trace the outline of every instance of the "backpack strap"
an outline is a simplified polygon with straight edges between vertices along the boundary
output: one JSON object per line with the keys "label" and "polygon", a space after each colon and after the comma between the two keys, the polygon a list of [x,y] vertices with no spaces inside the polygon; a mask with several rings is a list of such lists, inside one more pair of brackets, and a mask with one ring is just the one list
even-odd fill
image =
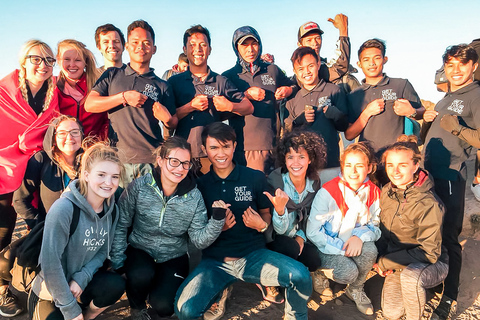
{"label": "backpack strap", "polygon": [[71,223],[70,227],[69,238],[72,236],[76,229],[78,225],[80,216],[80,209],[76,204],[72,202],[73,208],[73,214]]}

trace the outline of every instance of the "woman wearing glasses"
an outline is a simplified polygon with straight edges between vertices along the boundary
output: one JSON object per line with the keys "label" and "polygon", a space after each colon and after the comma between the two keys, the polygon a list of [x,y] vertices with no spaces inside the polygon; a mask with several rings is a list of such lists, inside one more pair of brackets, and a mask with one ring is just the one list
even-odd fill
{"label": "woman wearing glasses", "polygon": [[132,319],[149,319],[146,307],[146,299],[159,316],[171,316],[174,312],[174,300],[176,292],[189,271],[189,259],[187,255],[188,238],[198,249],[203,249],[215,241],[223,228],[226,210],[221,208],[215,210],[212,217],[208,220],[204,201],[189,170],[192,166],[191,157],[191,146],[185,139],[176,136],[170,138],[155,151],[156,159],[154,171],[134,180],[123,193],[118,203],[120,215],[112,247],[111,255],[112,267],[116,270],[122,269],[127,277],[127,294],[131,307]]}
{"label": "woman wearing glasses", "polygon": [[[10,243],[16,220],[16,214],[11,204],[13,193],[21,184],[27,163],[30,157],[42,148],[43,137],[50,121],[58,113],[58,103],[55,91],[55,82],[52,76],[52,72],[55,61],[53,53],[48,45],[38,40],[30,40],[23,45],[20,54],[20,69],[14,71],[0,81],[0,215],[0,250]],[[0,288],[0,312],[4,301],[4,292]]]}
{"label": "woman wearing glasses", "polygon": [[97,113],[86,112],[84,108],[84,103],[87,95],[100,75],[97,69],[95,59],[93,53],[81,42],[72,39],[68,39],[60,42],[57,49],[57,57],[60,68],[60,72],[58,80],[57,89],[59,100],[59,108],[61,113],[73,116],[80,120],[84,128],[84,132],[86,136],[95,136],[102,140],[107,139],[108,127],[108,117],[107,112]]}

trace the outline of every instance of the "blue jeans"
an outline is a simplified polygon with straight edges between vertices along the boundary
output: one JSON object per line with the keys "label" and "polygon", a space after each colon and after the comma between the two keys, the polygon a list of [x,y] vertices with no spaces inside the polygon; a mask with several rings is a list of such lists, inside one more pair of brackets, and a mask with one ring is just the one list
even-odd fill
{"label": "blue jeans", "polygon": [[260,249],[250,253],[244,257],[234,261],[225,262],[206,258],[202,260],[195,270],[190,274],[177,291],[175,302],[175,312],[180,320],[199,318],[215,301],[217,295],[230,285],[238,280],[250,283],[260,283],[265,286],[278,286],[286,288],[285,313],[285,319],[308,319],[307,302],[312,291],[312,283],[308,269],[301,263],[284,255],[265,249]]}

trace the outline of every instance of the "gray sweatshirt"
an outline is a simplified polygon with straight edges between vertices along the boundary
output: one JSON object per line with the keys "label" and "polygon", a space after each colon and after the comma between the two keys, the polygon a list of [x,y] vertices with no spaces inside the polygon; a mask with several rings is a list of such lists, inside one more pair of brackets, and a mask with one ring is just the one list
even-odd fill
{"label": "gray sweatshirt", "polygon": [[[62,313],[65,319],[72,319],[79,315],[82,311],[76,300],[69,289],[69,282],[73,280],[84,290],[97,270],[102,266],[109,253],[109,249],[113,240],[113,233],[117,220],[112,224],[112,215],[115,205],[113,196],[108,206],[104,201],[105,214],[101,219],[87,201],[78,191],[78,180],[74,180],[58,200],[54,202],[46,217],[42,245],[39,260],[41,270],[33,284],[32,290],[41,299],[53,301]],[[73,215],[73,202],[80,208],[80,213],[78,225],[74,233],[70,237],[70,227]]]}

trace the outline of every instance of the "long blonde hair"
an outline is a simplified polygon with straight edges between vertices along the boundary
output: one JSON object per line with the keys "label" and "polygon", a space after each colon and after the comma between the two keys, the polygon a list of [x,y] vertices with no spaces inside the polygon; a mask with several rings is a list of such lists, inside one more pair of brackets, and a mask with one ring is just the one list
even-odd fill
{"label": "long blonde hair", "polygon": [[[25,64],[29,51],[33,48],[39,46],[40,50],[45,57],[54,57],[52,49],[45,43],[39,40],[33,39],[26,42],[22,47],[20,51],[19,58],[19,64],[20,66],[18,80],[19,78],[19,88],[22,94],[23,99],[29,104],[28,98],[26,78],[26,73]],[[47,80],[48,84],[48,88],[43,107],[43,111],[47,109],[53,97],[55,88],[55,84],[52,76]]]}
{"label": "long blonde hair", "polygon": [[[85,64],[86,81],[87,85],[87,92],[89,92],[93,86],[100,75],[100,73],[96,66],[96,62],[95,58],[93,54],[90,50],[86,48],[86,45],[79,41],[72,39],[66,39],[58,43],[57,50],[57,59],[60,65],[61,55],[62,51],[68,48],[72,48],[76,50],[79,56]],[[63,72],[61,70],[59,77],[61,81],[66,81],[66,78]]]}

